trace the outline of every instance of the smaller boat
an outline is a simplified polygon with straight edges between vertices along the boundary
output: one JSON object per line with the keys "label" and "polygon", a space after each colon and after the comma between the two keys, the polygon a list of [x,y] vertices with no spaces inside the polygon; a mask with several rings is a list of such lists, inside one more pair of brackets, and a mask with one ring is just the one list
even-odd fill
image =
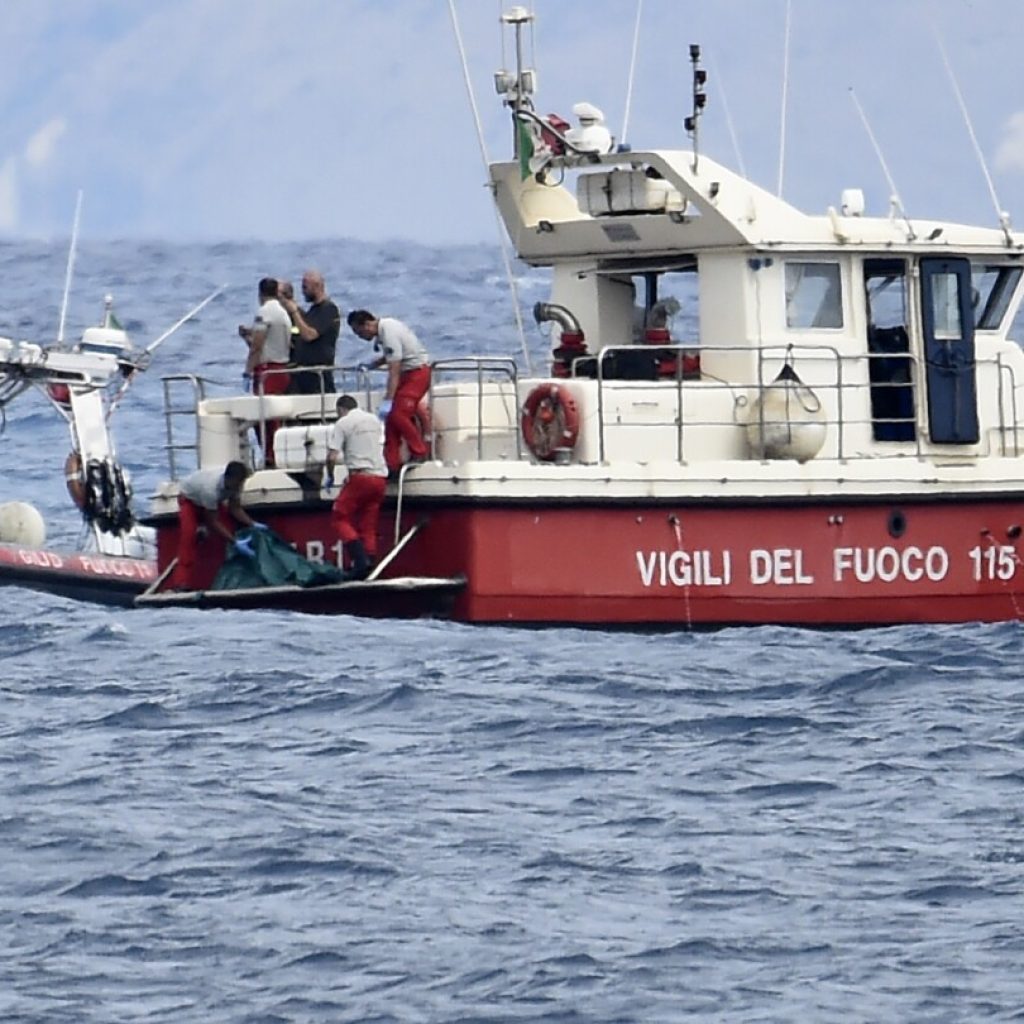
{"label": "smaller boat", "polygon": [[282,610],[318,614],[347,614],[371,617],[407,618],[449,618],[455,600],[466,584],[465,577],[406,577],[360,581],[347,581],[310,587],[291,585],[225,590],[178,591],[146,593],[134,597],[134,605],[141,607],[163,607]]}

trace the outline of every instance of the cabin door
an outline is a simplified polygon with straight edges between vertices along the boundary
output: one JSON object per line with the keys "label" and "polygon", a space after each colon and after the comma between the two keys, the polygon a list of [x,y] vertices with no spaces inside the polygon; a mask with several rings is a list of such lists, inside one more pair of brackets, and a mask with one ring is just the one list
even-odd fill
{"label": "cabin door", "polygon": [[867,316],[867,347],[873,436],[876,441],[897,442],[914,441],[916,436],[915,384],[910,348],[907,262],[902,259],[865,259],[864,266],[865,297]]}
{"label": "cabin door", "polygon": [[977,410],[975,354],[970,265],[966,259],[925,258],[920,261],[924,366],[927,394],[929,435],[932,442],[939,444],[976,444],[980,438]]}

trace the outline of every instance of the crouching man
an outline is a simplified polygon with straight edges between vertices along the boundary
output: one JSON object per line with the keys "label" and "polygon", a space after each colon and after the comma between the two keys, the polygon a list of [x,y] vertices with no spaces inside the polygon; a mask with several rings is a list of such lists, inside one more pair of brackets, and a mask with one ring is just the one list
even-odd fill
{"label": "crouching man", "polygon": [[[234,538],[235,525],[266,530],[268,525],[253,521],[241,505],[241,492],[250,471],[242,462],[232,461],[223,470],[213,469],[197,470],[181,482],[178,499],[179,511],[179,543],[176,566],[169,582],[170,589],[197,590],[209,585],[223,561],[225,550],[218,544],[210,546],[215,535],[242,554],[253,558],[254,552],[248,541]],[[206,527],[207,536],[201,543],[199,534],[200,527]]]}
{"label": "crouching man", "polygon": [[387,468],[384,462],[380,422],[376,416],[359,408],[356,399],[349,395],[342,395],[336,402],[338,417],[329,440],[325,468],[324,489],[329,490],[333,485],[333,470],[339,461],[348,468],[348,477],[332,507],[331,524],[350,558],[349,579],[365,579],[376,556],[379,514],[386,490]]}

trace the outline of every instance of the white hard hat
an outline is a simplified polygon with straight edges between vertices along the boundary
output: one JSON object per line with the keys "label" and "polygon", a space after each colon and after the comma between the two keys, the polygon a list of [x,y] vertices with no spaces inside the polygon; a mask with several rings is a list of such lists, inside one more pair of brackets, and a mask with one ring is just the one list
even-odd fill
{"label": "white hard hat", "polygon": [[573,110],[573,114],[582,121],[587,121],[604,122],[604,114],[599,108],[585,101],[574,105]]}

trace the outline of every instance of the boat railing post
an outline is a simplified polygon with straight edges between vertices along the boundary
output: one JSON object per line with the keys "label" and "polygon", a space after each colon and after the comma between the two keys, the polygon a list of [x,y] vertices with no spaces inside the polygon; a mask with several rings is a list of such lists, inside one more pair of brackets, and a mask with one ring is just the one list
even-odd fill
{"label": "boat railing post", "polygon": [[1005,457],[1007,453],[1007,428],[1004,411],[1004,392],[1003,373],[1004,367],[1001,354],[997,354],[996,359],[997,392],[998,414],[998,429],[1000,440],[1000,454]]}
{"label": "boat railing post", "polygon": [[844,409],[844,391],[843,358],[837,347],[829,346],[836,363],[836,414],[837,446],[837,458],[840,462],[845,461],[844,428],[845,424]]}
{"label": "boat railing post", "polygon": [[478,460],[483,461],[483,361],[477,358],[476,363],[477,391],[477,456]]}
{"label": "boat railing post", "polygon": [[603,375],[604,359],[600,352],[597,358],[597,401],[599,456],[599,463],[604,465],[605,459],[604,418],[603,383],[604,379]]}
{"label": "boat railing post", "polygon": [[512,385],[513,398],[516,406],[516,410],[513,414],[512,423],[512,427],[516,442],[516,457],[518,462],[522,457],[522,437],[521,430],[518,423],[518,371],[517,364],[512,359],[510,376]]}
{"label": "boat railing post", "polygon": [[683,402],[683,348],[680,344],[677,348],[677,356],[675,360],[676,368],[677,407],[676,412],[677,444],[677,460],[681,465],[685,465],[684,441],[683,432],[684,415]]}
{"label": "boat railing post", "polygon": [[434,370],[436,364],[432,363],[430,366],[431,370],[428,386],[428,406],[430,413],[431,424],[430,441],[430,457],[432,461],[436,458],[436,453],[433,424],[434,400]]}

